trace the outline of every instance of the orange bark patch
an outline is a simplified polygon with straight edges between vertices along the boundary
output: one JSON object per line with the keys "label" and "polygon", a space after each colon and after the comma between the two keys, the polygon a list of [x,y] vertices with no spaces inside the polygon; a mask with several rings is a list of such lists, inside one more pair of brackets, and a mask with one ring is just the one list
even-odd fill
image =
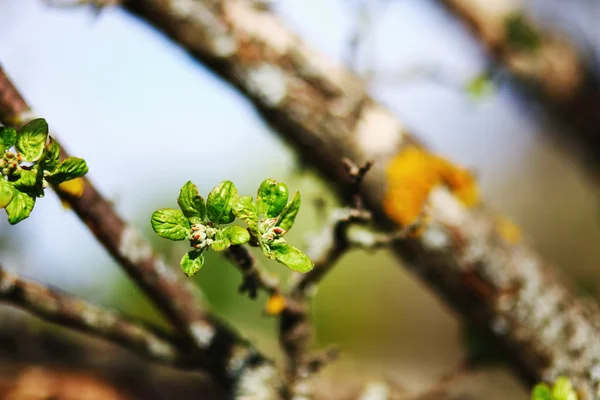
{"label": "orange bark patch", "polygon": [[479,191],[472,173],[455,165],[441,157],[429,153],[415,146],[411,146],[399,153],[389,164],[387,170],[387,178],[388,190],[384,200],[384,209],[387,215],[399,224],[404,226],[414,223],[421,213],[431,191],[435,186],[443,185],[450,189],[464,205],[470,207],[480,202]]}

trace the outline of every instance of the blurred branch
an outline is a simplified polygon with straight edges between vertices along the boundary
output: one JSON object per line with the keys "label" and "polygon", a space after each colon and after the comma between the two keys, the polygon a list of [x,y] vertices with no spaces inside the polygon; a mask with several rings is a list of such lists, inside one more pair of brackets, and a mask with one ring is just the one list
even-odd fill
{"label": "blurred branch", "polygon": [[438,0],[470,27],[472,32],[495,62],[505,66],[521,84],[517,86],[543,102],[549,109],[551,115],[558,115],[561,121],[575,130],[576,135],[568,135],[579,141],[580,146],[596,163],[600,163],[600,115],[597,111],[600,107],[600,81],[589,64],[573,43],[551,31],[537,26],[525,13],[523,1],[501,0],[494,1],[482,0]]}
{"label": "blurred branch", "polygon": [[[367,208],[381,227],[397,231],[397,226],[382,205],[388,184],[395,177],[385,169],[388,163],[408,147],[423,149],[416,139],[407,133],[399,121],[365,93],[363,82],[347,70],[330,62],[288,31],[273,13],[239,0],[217,0],[206,2],[191,0],[130,0],[124,5],[170,36],[215,72],[238,88],[253,102],[264,117],[286,137],[337,187],[347,190],[346,171],[341,160],[347,157],[359,163],[373,159],[377,164],[365,178],[360,190]],[[393,249],[419,275],[465,318],[493,330],[499,343],[507,349],[506,354],[518,363],[527,378],[551,380],[559,375],[570,376],[586,400],[592,398],[598,381],[588,373],[600,358],[600,312],[597,305],[582,302],[562,280],[533,250],[523,243],[512,243],[498,234],[496,218],[488,214],[483,207],[467,208],[448,190],[438,187],[428,192],[428,226],[413,239],[393,243]]]}
{"label": "blurred branch", "polygon": [[98,307],[83,300],[60,292],[40,284],[25,280],[14,274],[6,271],[0,265],[0,301],[10,303],[43,319],[53,323],[100,337],[120,345],[138,354],[157,362],[174,365],[184,366],[185,362],[180,353],[180,345],[175,338],[171,337],[155,328],[141,322],[129,319],[115,312]]}
{"label": "blurred branch", "polygon": [[[149,361],[104,340],[98,340],[90,335],[81,335],[65,334],[65,330],[52,327],[42,327],[32,321],[30,314],[13,312],[7,306],[0,310],[2,321],[0,332],[0,397],[4,400],[14,399],[58,400],[95,398],[80,384],[69,393],[60,393],[64,387],[55,379],[43,379],[37,383],[34,379],[24,383],[21,378],[29,371],[36,370],[59,374],[69,371],[78,374],[85,374],[91,379],[100,380],[127,394],[126,399],[163,400],[168,392],[168,398],[177,398],[227,399],[226,391],[214,380],[200,371],[165,368],[164,364]],[[25,392],[19,396],[15,393],[9,395],[7,391],[16,390],[19,385]],[[108,400],[114,398],[97,394],[96,399]],[[48,387],[51,393],[43,393],[42,387]]]}
{"label": "blurred branch", "polygon": [[[274,366],[254,349],[251,344],[239,338],[234,332],[214,318],[207,316],[201,306],[200,292],[182,274],[176,273],[160,258],[156,255],[151,246],[133,226],[126,223],[113,208],[110,202],[99,193],[88,179],[84,178],[84,190],[80,197],[74,196],[54,188],[59,197],[71,207],[106,249],[165,316],[178,330],[188,347],[190,357],[194,357],[196,363],[205,367],[223,384],[234,392],[245,391],[254,392],[256,385],[265,385],[269,391],[277,392],[277,384],[266,383],[277,380]],[[19,126],[31,120],[34,113],[0,67],[0,120],[6,123]],[[61,158],[69,157],[61,143]]]}

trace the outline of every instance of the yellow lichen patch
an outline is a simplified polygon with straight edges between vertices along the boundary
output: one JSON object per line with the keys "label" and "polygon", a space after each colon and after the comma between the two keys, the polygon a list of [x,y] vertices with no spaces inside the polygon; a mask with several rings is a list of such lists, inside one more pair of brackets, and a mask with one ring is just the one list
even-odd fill
{"label": "yellow lichen patch", "polygon": [[387,168],[387,179],[388,189],[384,201],[384,209],[387,215],[395,221],[404,226],[414,223],[421,213],[429,195],[432,189],[439,185],[446,185],[465,206],[475,206],[479,201],[479,192],[474,178],[471,172],[459,167],[440,157],[415,146],[411,146],[399,153],[390,163]]}
{"label": "yellow lichen patch", "polygon": [[[62,193],[68,194],[70,196],[78,198],[82,196],[84,191],[85,185],[83,178],[76,178],[71,180],[63,182],[57,186],[57,190]],[[70,207],[69,203],[64,200],[60,200],[64,208],[69,209]]]}
{"label": "yellow lichen patch", "polygon": [[441,159],[440,173],[443,183],[457,196],[465,206],[472,207],[478,204],[480,200],[480,196],[478,187],[475,178],[471,172],[465,169],[456,166],[445,160]]}
{"label": "yellow lichen patch", "polygon": [[499,218],[496,223],[496,230],[499,235],[507,242],[511,244],[516,244],[522,240],[522,233],[519,227],[511,221],[505,218]]}
{"label": "yellow lichen patch", "polygon": [[280,294],[276,293],[271,296],[268,300],[265,308],[267,313],[274,316],[278,315],[284,310],[286,305],[286,301],[284,297]]}

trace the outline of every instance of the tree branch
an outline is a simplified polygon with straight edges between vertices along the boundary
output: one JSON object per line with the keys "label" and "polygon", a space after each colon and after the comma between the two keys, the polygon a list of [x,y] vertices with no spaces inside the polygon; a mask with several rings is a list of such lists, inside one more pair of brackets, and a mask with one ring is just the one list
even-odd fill
{"label": "tree branch", "polygon": [[[363,83],[348,71],[329,62],[288,31],[272,13],[239,0],[217,0],[202,2],[191,0],[129,0],[125,6],[165,32],[218,74],[238,88],[252,100],[264,117],[286,137],[337,187],[347,189],[344,179],[346,172],[341,160],[346,157],[359,162],[374,160],[376,164],[363,183],[361,192],[367,207],[381,227],[396,231],[397,225],[383,204],[394,177],[387,169],[389,162],[410,147],[428,154],[390,113],[366,94]],[[427,201],[429,205],[427,225],[417,237],[394,243],[393,249],[421,277],[464,317],[492,330],[499,342],[528,378],[553,380],[559,375],[569,376],[581,392],[584,400],[593,399],[599,380],[591,372],[600,359],[600,312],[597,304],[581,301],[555,272],[525,242],[514,243],[499,234],[498,221],[481,207],[466,208],[452,192],[440,185],[428,191]]]}
{"label": "tree branch", "polygon": [[[237,334],[216,319],[205,314],[200,305],[201,301],[199,292],[183,274],[177,274],[160,258],[155,254],[151,246],[134,227],[126,223],[112,207],[111,203],[100,194],[88,179],[84,178],[84,188],[82,196],[77,197],[53,188],[62,200],[66,201],[116,261],[120,264],[130,277],[145,293],[171,323],[176,327],[187,345],[190,357],[194,357],[196,363],[207,369],[220,382],[234,393],[263,391],[277,399],[279,386],[277,374],[272,363],[261,355],[247,342],[239,338]],[[6,123],[19,126],[31,120],[34,113],[0,67],[0,120]],[[61,143],[61,158],[69,157]]]}
{"label": "tree branch", "polygon": [[83,300],[60,292],[40,284],[25,280],[16,275],[5,270],[0,265],[0,301],[10,303],[47,321],[76,330],[91,334],[115,343],[153,361],[178,366],[185,366],[186,362],[180,353],[181,347],[181,341],[169,336],[164,332],[139,321],[134,321],[116,313],[91,304]]}
{"label": "tree branch", "polygon": [[[600,115],[597,111],[600,107],[600,82],[589,64],[578,52],[577,48],[565,38],[538,26],[526,16],[523,1],[497,0],[493,2],[486,0],[437,0],[468,25],[472,32],[494,61],[505,66],[520,83],[518,89],[525,89],[525,94],[534,96],[549,108],[549,115],[558,116],[561,121],[575,130],[576,135],[568,135],[579,141],[580,148],[589,153],[597,167],[600,162]],[[511,18],[520,24],[512,27],[530,33],[538,44],[534,49],[520,48],[510,38],[509,29]]]}

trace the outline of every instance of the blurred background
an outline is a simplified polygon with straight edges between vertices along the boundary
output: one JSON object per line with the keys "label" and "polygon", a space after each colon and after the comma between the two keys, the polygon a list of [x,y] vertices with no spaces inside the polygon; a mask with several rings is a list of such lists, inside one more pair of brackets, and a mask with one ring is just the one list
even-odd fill
{"label": "blurred background", "polygon": [[[95,15],[89,8],[51,9],[38,0],[0,0],[0,63],[39,115],[44,117],[71,153],[86,159],[90,168],[89,178],[175,267],[186,247],[156,237],[148,222],[153,209],[175,206],[178,190],[189,179],[196,183],[204,195],[222,179],[233,180],[243,194],[252,194],[263,179],[270,177],[287,182],[291,190],[301,190],[304,203],[290,239],[304,248],[307,239],[322,227],[317,202],[324,201],[326,212],[340,205],[326,183],[300,163],[295,153],[262,121],[245,98],[148,25],[115,6]],[[516,94],[518,84],[506,79],[493,83],[491,92],[481,95],[468,90],[469,84],[486,70],[490,61],[462,22],[433,0],[276,0],[269,3],[293,31],[330,58],[350,66],[367,81],[371,93],[435,151],[477,171],[487,205],[517,222],[540,253],[593,293],[599,285],[600,229],[597,172],[570,141],[572,134],[528,98]],[[421,390],[461,363],[465,354],[459,323],[453,314],[383,250],[373,253],[349,252],[321,285],[312,305],[318,347],[337,343],[343,351],[340,361],[323,371],[324,379],[340,384],[355,376],[389,379],[408,390]],[[197,377],[147,365],[123,351],[95,341],[92,347],[77,334],[60,335],[62,331],[7,307],[0,308],[0,389],[52,379],[71,374],[98,387],[99,398],[205,398],[210,398],[209,382],[198,383]],[[51,192],[37,205],[31,217],[13,228],[0,217],[0,265],[99,303],[161,323],[160,318],[83,225]],[[254,341],[267,353],[277,359],[276,320],[263,315],[264,296],[252,301],[236,293],[241,277],[223,258],[210,253],[205,268],[193,279],[203,289],[206,305]],[[600,3],[588,0],[524,1],[531,18],[569,36],[594,66],[600,53]],[[527,399],[527,390],[506,367],[495,365],[478,369],[453,383],[453,391],[475,398],[498,399]],[[264,261],[265,267],[285,275],[284,267]],[[337,395],[351,390],[351,383],[337,387]]]}

